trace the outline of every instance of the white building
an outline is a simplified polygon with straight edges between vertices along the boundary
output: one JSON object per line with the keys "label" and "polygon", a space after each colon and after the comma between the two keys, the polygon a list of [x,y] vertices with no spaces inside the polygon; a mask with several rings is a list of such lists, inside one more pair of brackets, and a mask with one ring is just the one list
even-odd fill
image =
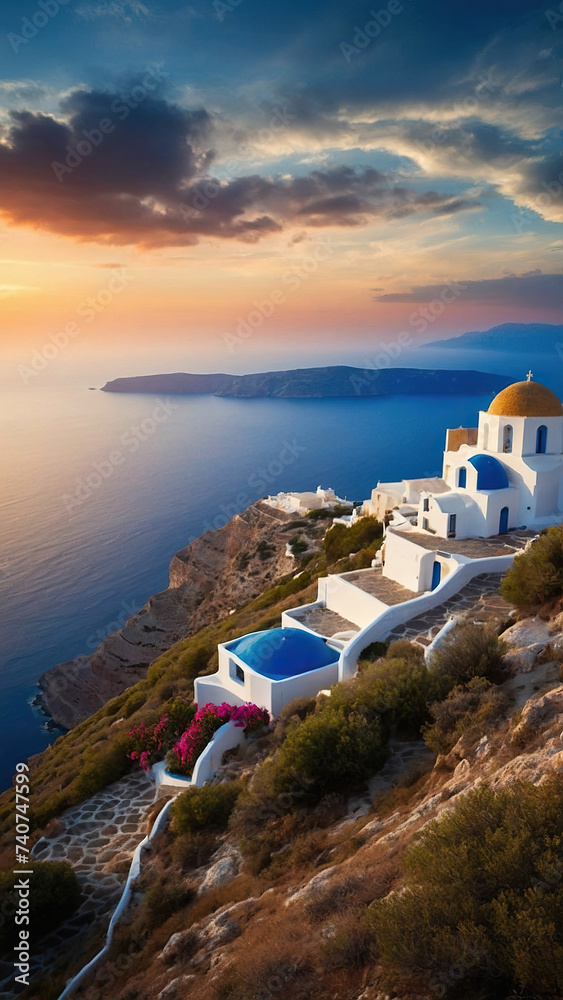
{"label": "white building", "polygon": [[432,490],[422,494],[418,507],[418,527],[446,538],[491,537],[517,527],[541,528],[561,518],[563,458],[563,409],[560,401],[549,389],[532,381],[531,371],[526,380],[507,387],[496,396],[488,410],[479,412],[478,428],[448,430],[443,462],[443,478],[449,490],[437,494]]}
{"label": "white building", "polygon": [[[563,521],[563,408],[555,393],[533,381],[530,371],[526,380],[509,386],[496,395],[487,411],[479,412],[478,427],[447,430],[440,489],[421,492],[415,517],[395,516],[386,535],[384,574],[412,591],[419,592],[435,589],[455,565],[450,552],[440,551],[440,540],[492,538],[518,528],[536,530]],[[428,544],[433,537],[436,544]]]}
{"label": "white building", "polygon": [[[218,673],[195,680],[195,696],[198,703],[228,701],[237,705],[251,700],[277,716],[286,703],[299,696],[313,696],[337,681],[353,675],[361,651],[371,642],[386,638],[394,627],[444,602],[479,574],[505,572],[515,555],[541,528],[563,522],[563,406],[551,390],[534,382],[530,371],[526,380],[507,387],[496,396],[487,410],[479,413],[478,427],[447,430],[442,478],[405,479],[397,483],[378,484],[362,512],[382,518],[392,510],[382,549],[383,563],[361,570],[319,578],[317,601],[282,613],[282,627],[248,635],[220,645]],[[285,494],[269,498],[271,504],[283,503],[286,510],[300,512],[314,500],[320,507],[339,502],[332,492],[319,489],[316,494]],[[507,539],[502,538],[515,529],[528,529]]]}
{"label": "white building", "polygon": [[252,633],[219,645],[219,665],[216,674],[196,678],[194,685],[194,700],[200,705],[208,703],[219,704],[225,701],[237,705],[251,702],[265,708],[274,716],[278,716],[285,704],[300,696],[314,697],[321,690],[337,682],[341,644],[331,645],[329,641],[308,631],[291,627],[273,629]]}
{"label": "white building", "polygon": [[310,491],[298,493],[294,492],[280,493],[268,496],[263,502],[277,509],[302,516],[313,510],[336,506],[353,507],[350,502],[337,496],[332,488],[323,489],[320,485],[315,492]]}
{"label": "white building", "polygon": [[374,516],[382,522],[392,510],[397,509],[402,513],[408,514],[412,509],[417,508],[422,494],[427,493],[438,494],[447,490],[448,486],[441,477],[433,477],[421,479],[406,479],[396,482],[383,483],[379,482],[372,492],[370,500],[365,501],[363,510],[364,514]]}

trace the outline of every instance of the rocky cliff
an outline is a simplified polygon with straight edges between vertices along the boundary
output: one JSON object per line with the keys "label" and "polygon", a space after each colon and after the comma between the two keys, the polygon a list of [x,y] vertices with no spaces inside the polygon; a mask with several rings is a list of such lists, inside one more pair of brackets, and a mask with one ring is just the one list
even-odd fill
{"label": "rocky cliff", "polygon": [[169,588],[151,597],[140,611],[128,618],[123,628],[107,636],[94,652],[58,665],[40,677],[40,705],[57,725],[69,730],[104,705],[107,701],[144,677],[150,663],[175,643],[193,634],[203,627],[228,615],[230,611],[260,595],[296,567],[293,558],[286,555],[286,545],[295,532],[289,527],[290,516],[258,502],[234,517],[226,526],[205,533],[175,555],[170,565]]}

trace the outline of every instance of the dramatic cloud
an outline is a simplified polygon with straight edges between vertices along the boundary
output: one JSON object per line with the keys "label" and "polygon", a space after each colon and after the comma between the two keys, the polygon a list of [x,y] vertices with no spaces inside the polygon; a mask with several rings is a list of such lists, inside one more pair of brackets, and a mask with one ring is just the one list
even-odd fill
{"label": "dramatic cloud", "polygon": [[266,177],[259,175],[216,178],[208,172],[216,156],[211,146],[214,125],[206,110],[187,111],[157,95],[158,77],[150,71],[125,94],[81,89],[72,93],[62,104],[62,118],[24,111],[12,112],[0,149],[0,209],[13,221],[82,239],[110,243],[134,243],[151,246],[195,243],[203,235],[254,241],[287,225],[360,227],[374,218],[399,219],[412,215],[452,215],[478,206],[475,198],[430,191],[414,190],[394,182],[393,177],[373,168],[338,167],[316,170],[305,176]]}
{"label": "dramatic cloud", "polygon": [[[508,275],[501,278],[456,281],[451,283],[459,290],[458,302],[472,301],[497,306],[505,306],[545,308],[560,308],[563,298],[563,274],[553,273],[549,275],[538,270],[520,275]],[[385,294],[374,296],[378,302],[424,303],[439,300],[446,284],[417,286],[409,292]]]}

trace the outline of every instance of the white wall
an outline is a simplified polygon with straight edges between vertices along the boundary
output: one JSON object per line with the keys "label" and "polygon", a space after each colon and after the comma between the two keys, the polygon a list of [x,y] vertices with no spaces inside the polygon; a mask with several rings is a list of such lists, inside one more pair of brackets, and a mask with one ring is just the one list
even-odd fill
{"label": "white wall", "polygon": [[166,770],[166,762],[162,761],[155,764],[152,769],[152,773],[157,789],[161,787],[172,787],[180,790],[195,786],[201,787],[212,778],[221,764],[222,758],[225,752],[242,744],[246,738],[242,727],[238,727],[230,720],[219,728],[198,758],[191,777],[172,774]]}
{"label": "white wall", "polygon": [[513,554],[507,556],[461,561],[463,557],[457,557],[459,564],[457,569],[449,574],[434,591],[427,593],[389,609],[354,638],[350,642],[341,655],[339,667],[339,679],[345,679],[354,675],[360,654],[372,642],[385,639],[395,626],[402,624],[422,613],[439,605],[454,595],[476,576],[485,573],[500,573],[508,569],[514,558]]}
{"label": "white wall", "polygon": [[387,531],[386,535],[385,562],[382,575],[394,580],[411,591],[418,592],[421,588],[420,584],[421,576],[424,577],[425,563],[433,559],[433,554],[426,549],[409,539],[409,533],[405,532],[403,536],[400,532]]}
{"label": "white wall", "polygon": [[[227,648],[227,644],[219,644],[219,670],[213,675],[196,678],[194,683],[195,699],[200,706],[208,702],[218,705],[225,701],[234,704],[253,703],[268,710],[274,716],[278,716],[285,704],[300,696],[311,697],[338,680],[338,652],[335,651],[335,662],[311,671],[281,680],[273,680],[257,673]],[[233,663],[238,663],[244,672],[244,682],[233,677],[231,671]]]}
{"label": "white wall", "polygon": [[[385,603],[367,592],[361,590],[343,576],[334,575],[319,579],[319,599],[323,602],[327,609],[337,613],[362,629],[388,606]],[[371,569],[358,572],[373,573]]]}
{"label": "white wall", "polygon": [[199,757],[196,762],[192,776],[192,784],[196,786],[201,787],[214,776],[216,770],[220,767],[224,753],[243,744],[246,738],[243,727],[237,726],[230,720],[217,730],[213,738]]}

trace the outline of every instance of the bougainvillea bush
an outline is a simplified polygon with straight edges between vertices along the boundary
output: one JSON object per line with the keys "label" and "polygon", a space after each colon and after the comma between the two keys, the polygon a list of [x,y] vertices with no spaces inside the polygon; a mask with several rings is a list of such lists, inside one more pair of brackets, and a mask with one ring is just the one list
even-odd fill
{"label": "bougainvillea bush", "polygon": [[141,722],[130,731],[131,749],[130,754],[131,760],[137,760],[142,768],[147,771],[156,761],[166,756],[167,769],[175,774],[190,775],[198,758],[220,727],[229,721],[242,728],[246,734],[257,731],[269,725],[270,717],[268,712],[251,703],[236,707],[223,702],[219,707],[209,703],[200,708],[190,704],[191,714],[186,713],[184,723],[179,726],[182,715],[179,709],[165,713],[157,723],[150,727]]}

